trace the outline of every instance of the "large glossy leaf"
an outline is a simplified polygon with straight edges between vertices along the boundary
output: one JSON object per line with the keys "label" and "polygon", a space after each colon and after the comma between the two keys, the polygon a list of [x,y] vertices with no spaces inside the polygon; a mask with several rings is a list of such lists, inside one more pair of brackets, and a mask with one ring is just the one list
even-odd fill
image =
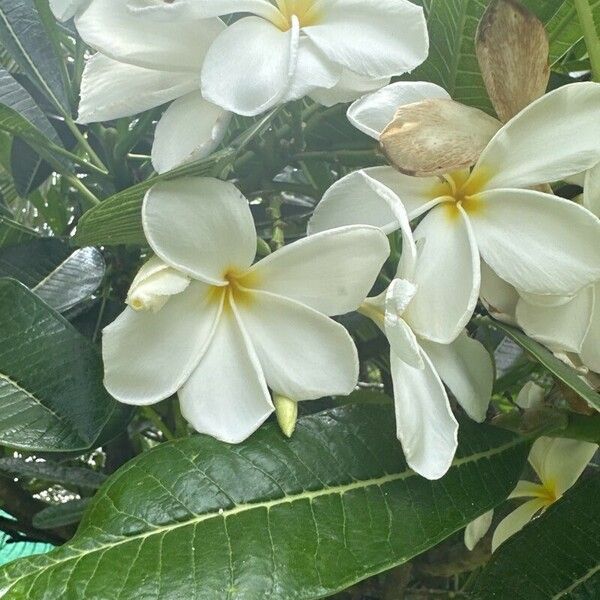
{"label": "large glossy leaf", "polygon": [[536,600],[581,599],[594,600],[600,597],[600,517],[597,506],[600,489],[600,475],[595,475],[569,491],[564,498],[506,542],[498,549],[487,566],[475,581],[471,597],[475,600]]}
{"label": "large glossy leaf", "polygon": [[32,451],[72,451],[90,449],[109,421],[113,425],[115,417],[123,410],[107,393],[102,386],[103,368],[95,348],[65,320],[19,282],[4,278],[0,283],[0,406],[0,443],[10,447]]}
{"label": "large glossy leaf", "polygon": [[56,238],[46,238],[0,250],[0,277],[10,277],[20,281],[32,290],[50,306],[60,312],[65,312],[91,297],[101,284],[105,273],[105,262],[101,252],[92,246],[73,251],[67,244]]}
{"label": "large glossy leaf", "polygon": [[[493,110],[486,91],[475,52],[475,40],[478,24],[491,0],[421,0],[427,15],[430,37],[430,53],[426,62],[411,75],[411,79],[432,81],[444,87],[455,100],[480,108],[493,114]],[[552,18],[566,0],[547,0],[543,2],[536,0],[525,0],[523,3],[545,22]]]}
{"label": "large glossy leaf", "polygon": [[0,40],[21,68],[57,108],[61,108],[66,114],[70,113],[69,103],[61,73],[59,60],[54,51],[53,46],[41,21],[33,0],[0,0]]}
{"label": "large glossy leaf", "polygon": [[575,370],[554,356],[548,349],[529,337],[521,331],[515,328],[491,319],[484,321],[486,324],[499,330],[504,333],[532,356],[558,379],[560,380],[596,409],[600,411],[600,395],[591,388],[580,376]]}
{"label": "large glossy leaf", "polygon": [[273,120],[278,114],[277,108],[241,134],[231,145],[207,158],[184,165],[164,174],[159,175],[116,194],[86,213],[78,223],[74,241],[78,246],[109,245],[144,245],[146,242],[141,222],[141,207],[145,193],[153,185],[161,181],[190,176],[215,176],[232,163],[235,159],[250,142],[268,130]]}
{"label": "large glossy leaf", "polygon": [[294,437],[288,441],[274,424],[262,428],[250,439],[237,446],[227,445],[201,435],[165,444],[134,459],[113,476],[96,495],[73,540],[45,557],[22,560],[0,571],[0,585],[6,599],[28,598],[77,597],[85,585],[85,600],[158,597],[162,600],[189,598],[205,599],[282,600],[322,598],[361,579],[405,562],[461,528],[474,517],[499,503],[511,490],[519,476],[527,453],[527,443],[507,432],[470,423],[462,429],[460,446],[454,466],[443,480],[431,483],[408,469],[395,436],[393,407],[382,405],[350,405],[300,419]]}
{"label": "large glossy leaf", "polygon": [[47,530],[72,525],[78,524],[90,502],[90,498],[83,498],[74,500],[60,504],[48,506],[34,515],[32,522],[34,527]]}

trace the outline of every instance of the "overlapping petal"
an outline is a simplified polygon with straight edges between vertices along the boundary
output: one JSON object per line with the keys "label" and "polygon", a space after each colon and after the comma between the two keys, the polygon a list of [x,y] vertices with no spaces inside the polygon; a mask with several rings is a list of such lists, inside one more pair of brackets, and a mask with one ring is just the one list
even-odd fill
{"label": "overlapping petal", "polygon": [[248,273],[254,288],[280,295],[302,303],[327,315],[339,315],[355,310],[363,302],[373,285],[382,266],[389,254],[389,244],[384,234],[376,228],[363,226],[350,226],[319,233],[282,248],[256,264]]}
{"label": "overlapping petal", "polygon": [[189,161],[200,159],[209,156],[218,146],[222,141],[232,117],[230,113],[203,99],[202,92],[198,90],[183,96],[174,102],[166,109],[155,130],[155,136],[152,152],[152,162],[155,169],[158,173],[166,172]]}
{"label": "overlapping petal", "polygon": [[297,19],[293,18],[293,26],[287,31],[282,31],[270,22],[258,17],[246,17],[237,21],[226,29],[214,42],[206,55],[201,76],[203,93],[206,99],[223,108],[241,115],[257,115],[272,107],[283,99],[290,87],[297,68],[299,44],[299,25]]}
{"label": "overlapping petal", "polygon": [[171,0],[167,3],[163,0],[124,0],[133,13],[163,21],[201,19],[222,16],[233,13],[249,12],[269,20],[276,20],[278,15],[277,8],[267,0]]}
{"label": "overlapping petal", "polygon": [[480,259],[474,237],[468,220],[462,208],[440,206],[432,210],[416,229],[414,235],[417,245],[420,249],[414,281],[418,288],[418,292],[406,311],[404,318],[419,337],[442,344],[448,344],[455,340],[471,318],[478,300],[480,281]]}
{"label": "overlapping petal", "polygon": [[252,264],[256,251],[256,233],[253,219],[247,201],[233,184],[207,178],[186,178],[158,183],[147,192],[142,209],[142,222],[147,239],[154,252],[165,262],[190,276],[215,285],[225,285],[227,273],[239,275]]}
{"label": "overlapping petal", "polygon": [[261,366],[251,341],[234,307],[230,305],[226,309],[217,326],[207,351],[186,383],[179,391],[179,397],[182,415],[198,432],[207,434],[229,443],[239,443],[253,433],[268,417],[274,410]]}
{"label": "overlapping petal", "polygon": [[331,395],[348,395],[358,382],[358,355],[351,337],[345,328],[322,314],[298,302],[269,293],[254,291],[250,300],[239,305],[240,317],[252,341],[269,387],[279,394],[297,401],[315,399]]}
{"label": "overlapping petal", "polygon": [[600,162],[596,166],[588,170],[583,183],[584,191],[583,198],[584,196],[584,206],[594,214],[600,218]]}
{"label": "overlapping petal", "polygon": [[491,510],[470,522],[466,527],[464,537],[465,545],[471,552],[479,542],[487,533],[491,526],[494,514],[494,510]]}
{"label": "overlapping petal", "polygon": [[390,82],[390,77],[378,78],[374,78],[357,74],[336,64],[340,72],[337,83],[331,87],[323,87],[313,90],[309,95],[314,101],[324,106],[329,107],[339,103],[344,103],[352,101],[364,94],[382,88]]}
{"label": "overlapping petal", "polygon": [[600,283],[595,285],[594,290],[594,305],[589,329],[586,337],[582,345],[581,352],[581,360],[587,367],[600,374]]}
{"label": "overlapping petal", "polygon": [[600,122],[597,117],[600,107],[600,83],[575,83],[558,88],[532,103],[503,127],[491,141],[480,157],[478,164],[489,176],[486,188],[518,188],[550,183],[589,169],[600,162]]}
{"label": "overlapping petal", "polygon": [[66,21],[72,18],[77,12],[85,7],[90,0],[49,0],[49,4],[52,11],[56,18],[61,21]]}
{"label": "overlapping petal", "polygon": [[150,311],[137,312],[129,308],[103,331],[103,354],[105,369],[105,387],[116,399],[127,404],[148,405],[164,400],[173,394],[183,385],[197,365],[208,344],[220,310],[220,303],[211,301],[210,287],[200,282],[192,282],[185,291],[171,298],[161,310],[155,313]]}
{"label": "overlapping petal", "polygon": [[545,508],[545,504],[543,500],[539,499],[534,499],[524,503],[512,512],[499,523],[494,533],[492,541],[492,551],[494,551],[509,538],[518,532],[530,522],[534,516]]}
{"label": "overlapping petal", "polygon": [[482,301],[492,316],[501,321],[511,324],[516,324],[516,310],[520,297],[518,291],[512,286],[502,279],[483,261],[481,263],[481,279],[480,296]]}
{"label": "overlapping petal", "polygon": [[469,215],[482,258],[501,278],[520,290],[541,295],[572,295],[585,286],[600,278],[600,220],[579,205],[552,195],[530,190],[507,189],[503,190],[490,190],[481,195],[483,208]]}
{"label": "overlapping petal", "polygon": [[200,83],[200,75],[187,72],[148,69],[116,61],[98,53],[89,59],[86,63],[81,85],[81,98],[78,122],[87,123],[111,120],[140,113],[199,89]]}

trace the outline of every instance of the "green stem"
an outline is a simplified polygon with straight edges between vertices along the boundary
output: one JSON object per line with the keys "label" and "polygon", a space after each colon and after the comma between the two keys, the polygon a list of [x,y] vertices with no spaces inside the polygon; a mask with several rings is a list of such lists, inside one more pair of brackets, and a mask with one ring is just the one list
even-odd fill
{"label": "green stem", "polygon": [[284,246],[285,242],[284,229],[284,223],[282,220],[281,205],[282,207],[282,200],[280,196],[276,196],[271,201],[268,211],[272,220],[273,224],[271,245],[273,250],[277,250]]}
{"label": "green stem", "polygon": [[590,5],[589,0],[573,0],[576,9],[591,63],[592,75],[593,81],[600,82],[600,39],[595,25],[593,12]]}
{"label": "green stem", "polygon": [[82,193],[82,194],[91,204],[95,206],[100,204],[100,200],[87,188],[79,178],[73,175],[61,175],[67,181],[75,188]]}
{"label": "green stem", "polygon": [[160,416],[149,406],[141,407],[141,411],[142,415],[150,421],[163,435],[166,440],[174,440],[175,436],[162,420]]}
{"label": "green stem", "polygon": [[65,114],[65,122],[68,127],[81,146],[90,157],[93,164],[100,169],[106,170],[106,167],[91,146],[86,138],[79,129],[71,117]]}

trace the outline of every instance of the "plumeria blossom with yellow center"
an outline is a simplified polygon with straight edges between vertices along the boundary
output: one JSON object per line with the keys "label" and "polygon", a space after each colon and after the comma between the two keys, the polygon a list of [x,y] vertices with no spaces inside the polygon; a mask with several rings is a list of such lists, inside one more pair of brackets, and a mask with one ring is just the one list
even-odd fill
{"label": "plumeria blossom with yellow center", "polygon": [[402,232],[402,254],[397,273],[389,288],[377,297],[368,298],[358,311],[372,320],[386,336],[390,344],[390,365],[393,382],[397,435],[401,442],[408,465],[418,473],[429,479],[440,479],[450,468],[457,446],[458,423],[453,414],[444,382],[470,417],[479,422],[484,421],[491,396],[493,381],[493,368],[490,355],[482,345],[464,332],[450,345],[436,344],[414,334],[411,314],[420,311],[431,311],[431,299],[418,287],[418,270],[428,267],[419,258],[406,213],[385,187],[378,183],[381,187],[380,193],[390,201],[390,209],[394,211]]}
{"label": "plumeria blossom with yellow center", "polygon": [[[434,177],[412,177],[393,167],[376,167],[353,173],[340,180],[327,192],[315,212],[310,224],[311,231],[323,231],[331,226],[364,223],[381,227],[387,233],[398,229],[399,223],[387,200],[382,199],[380,183],[384,185],[407,210],[410,220],[423,217],[415,231],[415,239],[424,241],[421,258],[426,266],[417,273],[415,284],[432,300],[427,310],[413,310],[411,316],[415,333],[437,343],[451,343],[471,318],[480,292],[481,262],[501,279],[525,293],[546,296],[575,294],[600,278],[600,220],[588,210],[570,201],[530,188],[558,180],[596,165],[600,154],[600,84],[578,83],[559,88],[531,104],[498,130],[486,145],[472,170],[464,169]],[[349,111],[350,120],[378,139],[385,121],[392,120],[399,103],[418,103],[434,94],[443,99],[445,92],[431,84],[397,83],[357,102]],[[578,135],[572,136],[572,127],[576,127]]]}
{"label": "plumeria blossom with yellow center", "polygon": [[[120,0],[138,13],[174,27],[194,27],[198,20],[236,13],[250,13],[232,24],[217,37],[206,56],[202,70],[202,93],[214,104],[241,115],[256,115],[278,104],[308,96],[325,106],[352,100],[365,93],[387,85],[391,77],[411,71],[426,59],[428,52],[428,35],[423,9],[405,0],[172,0]],[[187,53],[185,46],[174,40]]]}
{"label": "plumeria blossom with yellow center", "polygon": [[87,60],[82,80],[78,122],[82,123],[103,122],[137,114],[171,102],[157,124],[152,152],[152,162],[157,172],[164,172],[191,160],[202,158],[212,153],[223,139],[231,117],[229,112],[206,100],[200,89],[200,73],[210,46],[227,27],[220,19],[197,19],[180,23],[164,23],[133,13],[127,6],[125,0],[89,0],[83,3],[68,2],[59,6],[59,0],[54,0],[55,13],[59,19],[75,15],[75,23],[81,38],[99,52]]}
{"label": "plumeria blossom with yellow center", "polygon": [[366,226],[345,227],[308,238],[285,247],[253,265],[257,244],[256,231],[248,202],[233,184],[212,179],[194,178],[159,183],[148,191],[143,204],[142,219],[147,241],[156,255],[143,267],[131,286],[126,312],[104,330],[103,345],[106,389],[119,401],[134,405],[150,405],[178,393],[182,414],[196,430],[234,444],[245,439],[273,412],[273,406],[268,387],[275,393],[295,401],[349,394],[357,384],[359,363],[356,348],[346,329],[328,317],[353,311],[364,301],[390,251],[387,239],[379,229]]}

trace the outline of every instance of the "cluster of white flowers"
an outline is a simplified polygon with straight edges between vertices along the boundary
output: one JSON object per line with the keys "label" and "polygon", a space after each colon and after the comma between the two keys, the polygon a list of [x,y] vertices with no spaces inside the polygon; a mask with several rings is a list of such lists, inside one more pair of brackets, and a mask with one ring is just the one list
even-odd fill
{"label": "cluster of white flowers", "polygon": [[[248,203],[232,184],[212,179],[186,179],[156,184],[144,199],[142,219],[147,240],[155,255],[133,281],[126,310],[103,334],[107,388],[116,399],[133,405],[152,405],[178,392],[183,416],[199,431],[235,443],[249,436],[274,410],[270,392],[298,401],[351,393],[358,381],[358,356],[349,333],[329,317],[357,310],[378,324],[390,342],[398,435],[411,468],[429,479],[441,478],[450,467],[457,447],[458,425],[451,408],[446,386],[472,419],[484,421],[492,391],[493,367],[488,351],[465,332],[480,298],[495,316],[513,320],[553,350],[577,354],[590,369],[600,370],[600,218],[600,157],[600,84],[570,84],[548,94],[527,90],[527,98],[495,88],[488,91],[504,124],[475,109],[456,104],[443,89],[430,83],[389,83],[391,77],[411,71],[427,58],[428,38],[422,8],[402,0],[50,0],[58,18],[74,18],[81,37],[99,52],[88,60],[83,78],[80,122],[104,121],[135,114],[173,101],[157,125],[152,159],[159,173],[212,152],[221,141],[232,113],[255,116],[281,103],[307,96],[324,105],[356,100],[347,113],[351,124],[380,142],[391,165],[353,172],[330,187],[310,220],[307,237],[276,252],[254,265],[257,236]],[[402,255],[395,280],[382,295],[366,298],[390,252],[386,234],[402,231]],[[547,184],[585,173],[584,206],[553,195]],[[227,25],[219,16],[250,12]],[[494,64],[484,78],[492,88]],[[516,106],[506,106],[505,97],[517,98]]]}

